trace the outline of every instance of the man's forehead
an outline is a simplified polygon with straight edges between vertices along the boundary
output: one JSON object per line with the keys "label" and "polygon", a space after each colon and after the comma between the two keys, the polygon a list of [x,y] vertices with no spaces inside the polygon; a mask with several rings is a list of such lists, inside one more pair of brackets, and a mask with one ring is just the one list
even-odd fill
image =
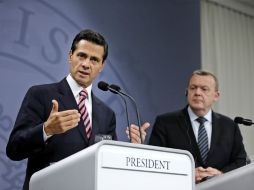
{"label": "man's forehead", "polygon": [[215,87],[215,81],[213,77],[208,75],[206,76],[197,75],[193,75],[190,80],[189,83],[189,85],[193,85],[204,86],[209,86],[214,85]]}

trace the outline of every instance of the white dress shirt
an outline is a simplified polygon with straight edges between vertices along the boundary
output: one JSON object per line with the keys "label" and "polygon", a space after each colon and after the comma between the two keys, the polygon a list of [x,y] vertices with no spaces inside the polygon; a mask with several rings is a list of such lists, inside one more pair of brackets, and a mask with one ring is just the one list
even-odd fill
{"label": "white dress shirt", "polygon": [[[212,127],[212,113],[211,108],[206,115],[202,117],[206,118],[207,121],[204,123],[208,138],[208,146],[210,150],[211,143]],[[189,105],[188,109],[188,113],[190,117],[191,123],[194,133],[194,134],[196,138],[197,143],[198,141],[198,132],[200,123],[197,121],[196,120],[198,117],[192,110]]]}
{"label": "white dress shirt", "polygon": [[[79,95],[80,91],[84,88],[82,87],[74,80],[70,74],[69,74],[66,79],[69,85],[74,96],[77,103],[78,105],[79,99]],[[85,105],[88,111],[88,112],[90,119],[91,125],[92,123],[92,98],[91,96],[92,84],[86,88],[86,90],[88,94],[88,98],[86,99],[85,100]]]}

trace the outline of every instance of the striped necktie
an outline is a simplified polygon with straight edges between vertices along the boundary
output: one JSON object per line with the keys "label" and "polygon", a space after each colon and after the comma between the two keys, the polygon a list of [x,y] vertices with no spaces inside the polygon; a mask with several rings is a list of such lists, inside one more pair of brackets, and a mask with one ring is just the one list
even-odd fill
{"label": "striped necktie", "polygon": [[202,160],[203,160],[203,163],[206,163],[206,161],[209,149],[208,148],[208,139],[207,134],[204,123],[207,121],[204,117],[200,117],[196,119],[199,122],[200,126],[199,124],[198,137],[198,144]]}
{"label": "striped necktie", "polygon": [[83,89],[81,92],[80,90],[79,97],[80,95],[79,99],[78,108],[79,106],[79,111],[81,115],[86,132],[87,139],[89,140],[91,135],[91,128],[92,128],[89,116],[88,111],[85,105],[85,100],[88,96],[88,94],[86,90],[87,89]]}

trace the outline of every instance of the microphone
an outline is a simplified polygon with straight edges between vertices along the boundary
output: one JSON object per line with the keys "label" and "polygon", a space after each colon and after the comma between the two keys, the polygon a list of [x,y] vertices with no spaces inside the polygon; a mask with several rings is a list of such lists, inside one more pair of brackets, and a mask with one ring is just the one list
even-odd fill
{"label": "microphone", "polygon": [[101,80],[98,84],[98,88],[104,91],[107,91],[109,86],[106,82],[102,81]]}
{"label": "microphone", "polygon": [[98,88],[104,91],[106,91],[110,90],[112,93],[119,94],[118,89],[118,88],[113,85],[113,87],[112,89],[112,85],[110,85],[107,83],[103,81],[100,81],[98,84]]}
{"label": "microphone", "polygon": [[111,83],[110,88],[113,89],[119,93],[127,97],[133,102],[136,112],[137,119],[138,123],[139,130],[141,142],[142,145],[144,143],[142,135],[141,127],[140,116],[137,106],[135,99],[131,96],[121,91],[121,89],[118,85],[112,84]]}
{"label": "microphone", "polygon": [[245,119],[241,117],[235,117],[234,122],[240,124],[241,124],[248,126],[252,126],[250,125],[254,124],[252,121],[253,120],[247,119]]}
{"label": "microphone", "polygon": [[125,99],[121,93],[120,93],[116,90],[109,86],[106,82],[102,81],[101,80],[98,84],[98,88],[103,91],[107,91],[109,90],[113,93],[117,94],[123,99],[125,106],[126,117],[128,128],[129,126],[130,141],[131,142],[132,142],[131,133],[130,125],[128,112],[127,103]]}
{"label": "microphone", "polygon": [[120,93],[121,89],[118,85],[112,84],[111,83],[110,88],[115,90]]}

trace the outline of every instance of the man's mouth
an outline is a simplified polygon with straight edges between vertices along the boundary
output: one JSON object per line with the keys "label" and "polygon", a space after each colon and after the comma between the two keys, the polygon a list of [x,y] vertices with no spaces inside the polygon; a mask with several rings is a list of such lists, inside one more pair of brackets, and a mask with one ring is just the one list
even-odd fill
{"label": "man's mouth", "polygon": [[89,73],[84,71],[80,71],[78,72],[82,75],[86,75],[85,76],[89,75]]}

